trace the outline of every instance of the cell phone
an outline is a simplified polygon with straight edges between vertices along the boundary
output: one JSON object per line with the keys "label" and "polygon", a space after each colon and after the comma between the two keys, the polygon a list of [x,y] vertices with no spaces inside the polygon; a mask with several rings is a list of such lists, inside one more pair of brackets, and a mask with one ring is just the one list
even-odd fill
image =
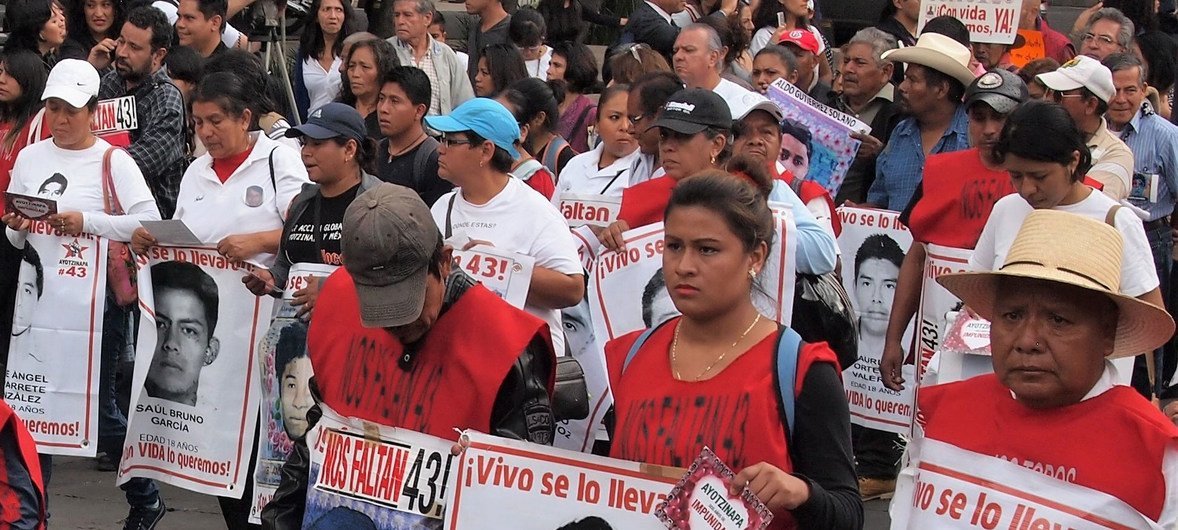
{"label": "cell phone", "polygon": [[784,12],[778,12],[776,16],[777,16],[777,21],[778,27],[784,26],[785,24],[785,17]]}

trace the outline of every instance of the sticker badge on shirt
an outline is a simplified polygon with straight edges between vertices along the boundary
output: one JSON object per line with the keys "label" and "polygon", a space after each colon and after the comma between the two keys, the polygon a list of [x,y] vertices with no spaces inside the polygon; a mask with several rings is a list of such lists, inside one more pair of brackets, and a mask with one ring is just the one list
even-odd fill
{"label": "sticker badge on shirt", "polygon": [[263,203],[264,197],[263,187],[259,186],[250,186],[245,190],[244,201],[246,205],[252,208],[260,207]]}
{"label": "sticker badge on shirt", "polygon": [[1132,200],[1154,203],[1158,202],[1159,175],[1155,173],[1148,173],[1135,172],[1132,176],[1132,186],[1129,197]]}

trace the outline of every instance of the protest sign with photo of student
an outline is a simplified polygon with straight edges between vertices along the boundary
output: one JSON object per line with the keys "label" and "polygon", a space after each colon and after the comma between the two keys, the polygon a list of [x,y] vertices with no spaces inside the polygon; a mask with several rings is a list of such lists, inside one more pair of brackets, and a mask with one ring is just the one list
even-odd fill
{"label": "protest sign with photo of student", "polygon": [[272,315],[273,298],[253,296],[241,283],[250,265],[236,265],[211,248],[154,247],[139,262],[138,286],[141,317],[133,382],[132,407],[123,459],[119,468],[119,484],[135,477],[151,478],[204,494],[241,498],[249,467],[260,397],[257,350]]}
{"label": "protest sign with photo of student", "polygon": [[950,314],[961,309],[961,301],[936,281],[939,276],[950,273],[969,272],[968,262],[973,250],[954,248],[929,243],[926,247],[926,259],[922,279],[921,297],[915,319],[917,338],[916,375],[918,385],[933,355],[939,348],[949,323]]}
{"label": "protest sign with photo of student", "polygon": [[[888,432],[906,433],[910,431],[913,414],[913,385],[907,385],[903,391],[897,392],[886,388],[879,379],[879,368],[900,271],[905,255],[912,242],[912,237],[907,228],[900,222],[898,213],[884,210],[841,207],[836,212],[843,225],[838,241],[843,259],[843,284],[855,307],[859,336],[857,361],[844,372],[843,379],[852,423]],[[901,343],[907,346],[912,344],[912,328],[910,324]],[[911,382],[913,366],[904,365],[904,377]]]}
{"label": "protest sign with photo of student", "polygon": [[309,389],[313,370],[306,346],[309,314],[301,318],[297,315],[298,308],[292,304],[295,293],[305,288],[312,282],[321,281],[331,274],[338,266],[318,264],[296,263],[291,266],[278,312],[265,336],[260,341],[258,355],[258,373],[261,385],[261,432],[258,438],[258,454],[254,474],[254,485],[250,516],[250,523],[260,524],[260,513],[272,497],[279,484],[281,468],[293,449],[293,441],[307,432],[306,413],[315,402]]}
{"label": "protest sign with photo of student", "polygon": [[684,471],[584,454],[467,431],[463,436],[468,445],[456,465],[458,469],[454,483],[447,491],[445,530],[456,530],[475,528],[510,528],[516,530],[552,530],[583,527],[635,530],[653,530],[665,528],[655,515],[655,510],[673,488]]}
{"label": "protest sign with photo of student", "polygon": [[106,288],[107,240],[90,234],[68,236],[52,228],[47,221],[32,221],[21,257],[13,315],[4,398],[18,415],[37,444],[39,453],[94,457],[96,453],[98,430],[98,393]]}
{"label": "protest sign with photo of student", "polygon": [[306,505],[302,528],[308,529],[438,530],[442,528],[449,494],[458,464],[457,457],[450,454],[453,442],[411,431],[382,426],[359,419],[343,417],[325,405],[321,405],[323,416],[306,435],[310,457]]}
{"label": "protest sign with photo of student", "polygon": [[795,173],[795,177],[813,181],[821,185],[833,196],[837,193],[857,153],[860,142],[850,136],[855,132],[870,133],[870,126],[854,117],[829,107],[815,100],[803,91],[783,79],[779,79],[768,87],[766,96],[783,111],[783,149],[788,144],[806,145],[808,167],[804,175]]}

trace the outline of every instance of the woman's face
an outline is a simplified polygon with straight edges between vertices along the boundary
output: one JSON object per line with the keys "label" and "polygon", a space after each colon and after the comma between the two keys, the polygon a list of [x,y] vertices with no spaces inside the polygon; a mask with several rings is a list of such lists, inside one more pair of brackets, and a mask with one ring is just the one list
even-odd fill
{"label": "woman's face", "polygon": [[325,36],[336,36],[341,31],[345,16],[343,7],[340,0],[323,0],[319,8],[317,15],[318,22]]}
{"label": "woman's face", "polygon": [[279,374],[281,410],[284,428],[292,439],[303,436],[308,428],[306,413],[314,403],[309,387],[309,382],[313,374],[312,364],[308,357],[304,356],[290,361],[283,369],[283,373]]}
{"label": "woman's face", "polygon": [[805,17],[808,15],[809,11],[806,0],[779,0],[788,14],[794,17]]}
{"label": "woman's face", "polygon": [[347,173],[355,174],[355,169],[350,162],[355,159],[356,143],[349,141],[342,146],[333,139],[319,140],[304,136],[301,151],[302,160],[306,168],[311,181],[321,185],[333,184],[346,177]]}
{"label": "woman's face", "polygon": [[481,145],[471,145],[469,136],[465,133],[446,133],[440,141],[438,163],[438,172],[439,176],[457,185],[461,185],[460,181],[462,177],[476,172],[480,166],[480,162],[482,154]]}
{"label": "woman's face", "polygon": [[620,158],[628,155],[634,151],[638,146],[635,140],[630,134],[631,125],[626,110],[628,93],[617,93],[610,98],[598,108],[599,116],[596,126],[596,130],[604,145],[604,149],[615,157]]}
{"label": "woman's face", "polygon": [[83,7],[85,20],[88,28],[92,33],[102,35],[108,35],[114,23],[114,3],[110,0],[86,0]]}
{"label": "woman's face", "polygon": [[51,98],[45,103],[46,116],[56,145],[66,149],[82,145],[92,136],[91,127],[91,119],[92,113],[89,107],[75,108],[59,98]]}
{"label": "woman's face", "polygon": [[1053,162],[1046,162],[1031,160],[1007,152],[1003,167],[1010,175],[1012,184],[1021,197],[1035,209],[1050,209],[1059,205],[1076,184],[1071,177],[1079,161],[1079,153],[1075,152],[1073,161],[1066,165]]}
{"label": "woman's face", "polygon": [[353,49],[347,68],[347,74],[352,92],[358,99],[366,99],[375,98],[378,92],[377,80],[378,76],[378,69],[375,56],[371,47],[361,46]]}
{"label": "woman's face", "polygon": [[0,102],[6,103],[10,103],[16,100],[23,94],[23,90],[18,82],[9,72],[5,63],[0,62]]}
{"label": "woman's face", "polygon": [[777,55],[770,53],[763,53],[755,56],[753,62],[753,68],[751,74],[751,79],[754,85],[761,94],[766,93],[769,85],[779,78],[787,78],[788,81],[789,70],[787,65],[783,63]]}
{"label": "woman's face", "polygon": [[196,134],[199,138],[212,158],[219,159],[239,154],[249,147],[249,140],[248,129],[251,116],[249,109],[243,111],[242,116],[234,116],[221,108],[216,102],[199,102],[192,103],[192,115]]}
{"label": "woman's face", "polygon": [[66,27],[66,23],[63,11],[55,2],[51,9],[52,15],[42,28],[39,35],[47,47],[51,49],[56,49],[63,44],[67,36]]}
{"label": "woman's face", "polygon": [[553,54],[550,60],[549,67],[546,74],[549,81],[560,79],[564,79],[565,71],[567,66],[567,62],[565,57],[561,55]]}
{"label": "woman's face", "polygon": [[694,174],[710,167],[723,147],[723,136],[709,140],[702,131],[693,135],[686,135],[666,129],[661,129],[659,145],[660,160],[667,176],[673,179],[678,180]]}
{"label": "woman's face", "polygon": [[699,319],[713,318],[749,301],[751,286],[749,270],[761,271],[766,256],[764,244],[748,252],[722,216],[712,210],[697,205],[673,208],[665,219],[665,246],[663,256],[663,270],[667,288],[676,308],[686,316]]}
{"label": "woman's face", "polygon": [[740,24],[746,35],[752,35],[756,30],[752,17],[752,8],[744,7],[740,12]]}
{"label": "woman's face", "polygon": [[481,97],[492,97],[497,91],[494,86],[490,71],[485,57],[480,57],[478,63],[473,88],[476,96]]}

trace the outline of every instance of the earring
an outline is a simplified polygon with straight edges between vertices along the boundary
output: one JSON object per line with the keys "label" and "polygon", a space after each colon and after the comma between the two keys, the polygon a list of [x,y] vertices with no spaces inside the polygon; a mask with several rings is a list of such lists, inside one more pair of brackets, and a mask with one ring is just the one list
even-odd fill
{"label": "earring", "polygon": [[716,156],[712,155],[710,161],[712,165],[715,165],[716,161]]}
{"label": "earring", "polygon": [[748,272],[750,279],[751,280],[755,280],[757,274],[755,270],[756,269],[750,268]]}

